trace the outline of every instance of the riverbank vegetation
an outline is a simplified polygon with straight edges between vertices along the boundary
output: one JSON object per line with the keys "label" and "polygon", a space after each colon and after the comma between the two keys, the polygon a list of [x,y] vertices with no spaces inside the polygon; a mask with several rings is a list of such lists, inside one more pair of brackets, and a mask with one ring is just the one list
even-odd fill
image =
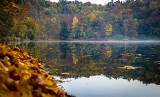
{"label": "riverbank vegetation", "polygon": [[42,64],[39,60],[32,57],[25,51],[22,50],[17,47],[11,48],[7,47],[6,45],[0,44],[0,97],[68,97],[65,92],[57,87],[57,83],[56,82],[45,70],[42,66]]}
{"label": "riverbank vegetation", "polygon": [[117,1],[115,2],[110,2],[104,5],[100,5],[92,4],[89,2],[84,3],[76,0],[74,1],[61,0],[57,3],[46,0],[7,0],[0,2],[0,36],[1,40],[17,40],[17,41],[30,39],[31,40],[37,39],[38,40],[71,40],[80,39],[91,40],[95,39],[99,40],[106,39],[104,40],[113,39],[133,39],[138,38],[143,39],[142,35],[143,36],[152,37],[160,37],[160,1],[156,0],[127,0],[124,2]]}

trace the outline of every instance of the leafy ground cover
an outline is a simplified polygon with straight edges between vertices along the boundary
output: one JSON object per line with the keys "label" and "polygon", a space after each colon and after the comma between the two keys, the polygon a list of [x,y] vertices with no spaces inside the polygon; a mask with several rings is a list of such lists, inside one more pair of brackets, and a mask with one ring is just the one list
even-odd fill
{"label": "leafy ground cover", "polygon": [[56,82],[47,72],[43,67],[41,62],[37,59],[36,59],[29,55],[26,51],[22,50],[17,47],[15,47],[11,48],[3,44],[0,44],[0,97],[68,97],[66,93],[62,90],[57,87],[57,83]]}

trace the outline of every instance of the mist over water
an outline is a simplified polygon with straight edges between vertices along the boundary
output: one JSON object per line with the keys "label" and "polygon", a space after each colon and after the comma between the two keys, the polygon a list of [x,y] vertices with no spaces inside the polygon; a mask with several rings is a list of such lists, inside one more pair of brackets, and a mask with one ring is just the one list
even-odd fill
{"label": "mist over water", "polygon": [[44,42],[53,43],[51,42],[55,43],[53,42],[59,42],[72,43],[122,43],[120,44],[133,43],[137,44],[140,43],[160,43],[160,40],[114,40],[104,41],[94,40],[96,41],[92,40],[56,40],[50,41],[52,40],[46,41],[48,40],[44,41],[43,40],[39,41],[33,41],[36,42]]}

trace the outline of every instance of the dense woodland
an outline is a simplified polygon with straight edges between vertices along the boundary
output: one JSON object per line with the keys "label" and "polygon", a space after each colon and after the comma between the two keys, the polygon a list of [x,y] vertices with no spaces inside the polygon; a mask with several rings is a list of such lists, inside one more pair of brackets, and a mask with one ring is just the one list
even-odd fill
{"label": "dense woodland", "polygon": [[110,40],[114,39],[119,40],[127,38],[132,39],[142,38],[142,36],[153,37],[160,37],[160,0],[127,0],[124,2],[117,1],[115,2],[110,2],[104,5],[100,5],[92,4],[89,2],[83,3],[76,0],[74,1],[61,0],[57,3],[46,0],[4,0],[0,2],[0,39],[3,40],[7,39],[8,40],[24,40],[28,39],[33,40],[73,40],[77,39],[82,40],[91,40],[95,39],[100,40]]}

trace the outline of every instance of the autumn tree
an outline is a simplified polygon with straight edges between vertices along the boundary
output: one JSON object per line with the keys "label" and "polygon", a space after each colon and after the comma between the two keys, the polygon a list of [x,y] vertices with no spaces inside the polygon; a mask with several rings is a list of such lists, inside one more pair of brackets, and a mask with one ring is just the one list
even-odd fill
{"label": "autumn tree", "polygon": [[72,28],[73,28],[77,25],[79,21],[77,17],[75,15],[73,18],[72,24]]}
{"label": "autumn tree", "polygon": [[89,13],[89,15],[88,15],[91,22],[93,22],[95,20],[96,16],[97,15],[93,13]]}
{"label": "autumn tree", "polygon": [[77,5],[73,4],[67,4],[66,7],[66,13],[75,13],[77,10]]}
{"label": "autumn tree", "polygon": [[13,34],[15,33],[15,36],[18,37],[22,38],[23,39],[29,39],[33,40],[36,36],[39,30],[39,26],[37,22],[33,19],[29,17],[26,17],[22,20],[24,21],[19,21],[16,25],[15,27],[14,25]]}
{"label": "autumn tree", "polygon": [[105,32],[105,33],[108,37],[112,32],[112,25],[110,24],[106,24],[104,28]]}
{"label": "autumn tree", "polygon": [[50,39],[59,39],[58,36],[59,38],[59,33],[61,28],[60,27],[60,21],[56,18],[58,17],[52,17],[46,20],[45,30],[47,37],[45,38]]}
{"label": "autumn tree", "polygon": [[75,16],[74,15],[72,22],[71,33],[70,31],[69,38],[71,39],[75,39],[76,37],[77,32],[78,28],[77,27],[79,26],[77,26],[79,22],[78,18]]}
{"label": "autumn tree", "polygon": [[13,28],[14,23],[13,18],[21,13],[21,8],[17,5],[19,4],[23,1],[21,0],[12,0],[12,2],[9,0],[2,0],[0,3],[0,38],[3,37],[7,37],[11,31],[12,26]]}

